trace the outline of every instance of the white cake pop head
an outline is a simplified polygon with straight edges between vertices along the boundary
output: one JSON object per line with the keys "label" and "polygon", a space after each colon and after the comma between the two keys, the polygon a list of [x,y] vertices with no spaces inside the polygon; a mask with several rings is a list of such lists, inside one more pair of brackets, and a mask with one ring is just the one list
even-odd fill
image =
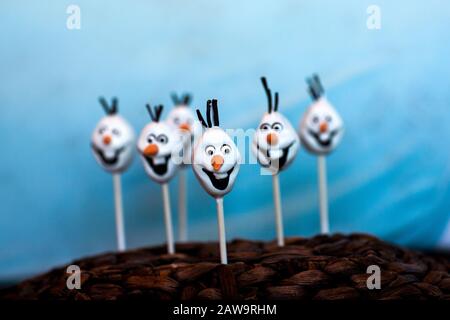
{"label": "white cake pop head", "polygon": [[335,149],[340,142],[342,138],[344,130],[342,118],[328,101],[324,95],[324,91],[319,78],[316,74],[307,79],[308,87],[309,92],[314,101],[304,114],[300,124],[300,138],[306,149],[312,153],[319,155],[326,155]]}
{"label": "white cake pop head", "polygon": [[144,127],[138,139],[137,146],[139,152],[141,156],[145,171],[152,179],[159,183],[166,183],[176,174],[180,162],[179,155],[182,149],[182,143],[178,134],[168,123],[159,121],[163,109],[162,105],[157,106],[152,109],[148,103],[146,106],[152,121]]}
{"label": "white cake pop head", "polygon": [[188,94],[185,94],[179,98],[174,92],[171,96],[175,106],[169,113],[167,118],[167,122],[174,128],[179,131],[183,141],[183,164],[186,165],[191,163],[191,151],[194,145],[194,141],[201,135],[201,125],[197,120],[193,111],[189,106],[192,99],[192,96]]}
{"label": "white cake pop head", "polygon": [[[193,170],[196,176],[205,190],[211,195],[216,198],[220,198],[231,191],[240,168],[240,154],[237,147],[231,138],[224,130],[219,127],[219,118],[217,106],[217,100],[207,100],[206,122],[198,109],[197,110],[198,118],[202,125],[205,129],[194,149],[192,157]],[[211,116],[211,108],[212,110],[212,119]]]}
{"label": "white cake pop head", "polygon": [[113,173],[119,173],[125,171],[131,162],[134,154],[133,146],[135,137],[134,130],[126,120],[117,114],[118,110],[118,99],[113,97],[111,107],[102,96],[99,100],[106,113],[106,115],[97,124],[92,134],[91,141],[91,146],[95,157],[98,163],[107,171]]}
{"label": "white cake pop head", "polygon": [[268,112],[265,113],[255,133],[252,146],[253,152],[260,164],[264,167],[275,173],[284,169],[293,161],[299,149],[300,142],[297,133],[291,124],[282,114],[278,112],[278,92],[275,92],[274,101],[272,99],[271,91],[268,87],[266,79],[263,77],[261,78],[268,100]]}

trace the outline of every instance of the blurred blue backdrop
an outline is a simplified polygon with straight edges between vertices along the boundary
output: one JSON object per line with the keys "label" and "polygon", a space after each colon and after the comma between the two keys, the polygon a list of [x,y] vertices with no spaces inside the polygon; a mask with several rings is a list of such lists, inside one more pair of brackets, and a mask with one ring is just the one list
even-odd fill
{"label": "blurred blue backdrop", "polygon": [[[329,97],[345,120],[346,131],[342,144],[328,159],[331,230],[335,232],[369,232],[389,241],[415,247],[449,246],[450,170],[450,45],[447,34],[450,29],[450,3],[439,1],[375,1],[381,10],[381,30],[368,30],[366,8],[374,1],[247,1],[243,3],[227,1],[29,1],[2,1],[0,5],[0,32],[2,43],[0,54],[0,132],[3,140],[0,168],[0,280],[19,279],[76,258],[116,249],[111,176],[99,168],[89,149],[90,132],[103,114],[97,99],[99,95],[119,96],[121,113],[131,122],[138,132],[149,119],[144,108],[146,102],[170,104],[169,91],[189,91],[194,93],[194,106],[204,107],[206,99],[216,97],[220,100],[221,122],[228,128],[255,128],[266,107],[266,100],[259,79],[261,75],[267,76],[271,87],[280,92],[280,108],[296,125],[310,101],[306,93],[304,78],[314,72],[320,73]],[[274,239],[274,223],[270,176],[260,176],[258,165],[243,165],[233,191],[224,199],[228,239],[237,237]],[[160,243],[165,239],[160,187],[148,179],[137,159],[123,177],[125,217],[128,246],[136,247]],[[319,231],[315,158],[302,149],[292,166],[281,175],[281,182],[286,236],[311,236]],[[200,187],[190,170],[189,211],[190,238],[195,240],[216,239],[216,219],[214,202]],[[81,30],[66,29],[67,8],[72,3],[81,8]],[[171,185],[173,207],[175,216],[177,183],[176,178]]]}

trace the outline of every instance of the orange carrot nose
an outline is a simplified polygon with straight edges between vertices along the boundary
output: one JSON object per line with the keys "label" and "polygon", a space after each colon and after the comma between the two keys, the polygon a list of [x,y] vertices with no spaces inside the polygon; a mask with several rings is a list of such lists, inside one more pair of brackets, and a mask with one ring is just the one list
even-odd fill
{"label": "orange carrot nose", "polygon": [[323,133],[327,131],[328,130],[328,126],[326,122],[322,122],[324,123],[321,123],[319,129],[321,133]]}
{"label": "orange carrot nose", "polygon": [[269,145],[274,145],[278,143],[278,137],[277,135],[273,133],[269,133],[266,137],[266,140]]}
{"label": "orange carrot nose", "polygon": [[155,144],[149,144],[144,150],[144,152],[143,152],[145,156],[155,156],[158,152],[159,150],[157,145]]}
{"label": "orange carrot nose", "polygon": [[189,124],[187,123],[182,123],[179,127],[180,129],[186,131],[190,131],[191,129]]}
{"label": "orange carrot nose", "polygon": [[211,163],[215,171],[218,171],[222,166],[224,162],[224,161],[223,157],[219,155],[212,156]]}
{"label": "orange carrot nose", "polygon": [[112,140],[111,136],[107,135],[106,134],[103,138],[103,142],[105,145],[109,145],[110,144]]}

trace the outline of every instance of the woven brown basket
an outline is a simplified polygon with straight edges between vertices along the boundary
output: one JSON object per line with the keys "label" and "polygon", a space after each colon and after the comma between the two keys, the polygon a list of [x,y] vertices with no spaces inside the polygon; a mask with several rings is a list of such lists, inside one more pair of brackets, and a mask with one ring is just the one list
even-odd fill
{"label": "woven brown basket", "polygon": [[[175,255],[166,255],[164,246],[128,251],[124,253],[110,253],[74,261],[82,270],[81,289],[69,290],[66,285],[67,276],[66,267],[59,268],[0,292],[0,299],[90,300],[137,299],[186,300],[205,300],[228,299],[232,300],[295,299],[335,300],[340,299],[379,299],[383,300],[402,299],[439,299],[450,300],[450,258],[444,255],[429,255],[388,244],[372,236],[361,234],[344,235],[336,234],[331,236],[317,236],[310,238],[288,238],[285,247],[279,249],[274,242],[235,240],[228,244],[229,265],[219,265],[218,243],[195,243],[177,244]],[[378,265],[381,270],[381,289],[368,290],[366,282],[369,276],[366,272],[369,265]]]}

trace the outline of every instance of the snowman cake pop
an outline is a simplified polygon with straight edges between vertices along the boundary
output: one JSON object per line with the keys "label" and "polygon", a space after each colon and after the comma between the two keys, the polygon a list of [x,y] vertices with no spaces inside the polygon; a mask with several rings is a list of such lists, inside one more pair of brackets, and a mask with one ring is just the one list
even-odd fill
{"label": "snowman cake pop", "polygon": [[174,161],[174,158],[179,157],[182,147],[180,138],[168,123],[159,120],[163,109],[162,105],[157,106],[152,109],[148,103],[146,106],[152,121],[144,127],[138,139],[137,146],[139,152],[140,152],[145,171],[152,179],[161,184],[166,183],[176,174],[180,163],[179,161]]}
{"label": "snowman cake pop", "polygon": [[329,102],[324,95],[324,90],[319,78],[316,74],[307,79],[308,86],[308,90],[313,100],[313,102],[306,111],[300,123],[300,136],[302,143],[308,151],[316,155],[326,155],[333,151],[341,141],[344,131],[342,119],[333,106]]}
{"label": "snowman cake pop", "polygon": [[[181,169],[186,169],[189,164],[191,164],[191,152],[195,140],[201,133],[201,124],[196,120],[195,115],[189,105],[192,99],[191,94],[185,94],[179,97],[179,96],[173,92],[171,96],[175,106],[168,114],[167,121],[174,129],[179,132],[183,142],[183,161],[181,165]],[[178,207],[179,225],[179,237],[180,241],[187,241],[187,194],[186,187],[187,181],[186,170],[179,170],[179,177]]]}
{"label": "snowman cake pop", "polygon": [[227,265],[227,259],[225,229],[223,207],[223,197],[232,190],[237,175],[239,171],[241,158],[237,147],[229,135],[223,129],[219,127],[219,117],[217,104],[217,100],[207,100],[206,118],[206,122],[198,108],[197,111],[198,118],[205,130],[196,145],[192,155],[193,170],[204,190],[216,199],[218,222],[221,262]]}
{"label": "snowman cake pop", "polygon": [[343,121],[340,116],[324,95],[324,90],[318,75],[314,74],[312,77],[307,79],[308,90],[314,102],[308,108],[300,122],[300,138],[302,143],[308,151],[317,156],[318,162],[319,207],[320,211],[321,233],[329,233],[328,206],[326,171],[326,161],[325,157],[337,147],[341,140],[344,132]]}
{"label": "snowman cake pop", "polygon": [[167,117],[167,121],[175,130],[179,131],[183,141],[183,160],[182,167],[191,164],[191,151],[195,138],[198,138],[201,133],[201,125],[197,120],[193,111],[189,106],[192,99],[192,95],[186,94],[180,97],[173,93],[171,96],[174,103],[174,108],[169,113]]}
{"label": "snowman cake pop", "polygon": [[133,148],[135,136],[133,129],[127,121],[118,114],[118,102],[117,98],[113,98],[110,106],[105,98],[101,97],[99,100],[106,114],[97,124],[91,136],[91,145],[94,156],[100,166],[113,175],[113,181],[115,202],[116,232],[119,252],[125,250],[125,235],[123,217],[122,197],[120,176],[128,167],[132,161],[134,148]]}
{"label": "snowman cake pop", "polygon": [[113,97],[111,106],[109,106],[105,98],[101,97],[99,100],[106,114],[97,124],[92,134],[91,141],[92,150],[97,161],[102,168],[111,173],[120,173],[126,170],[132,161],[134,148],[133,147],[135,136],[133,129],[127,121],[118,114],[118,99]]}
{"label": "snowman cake pop", "polygon": [[175,175],[179,167],[181,160],[179,157],[182,147],[180,136],[172,128],[168,123],[160,121],[161,114],[163,110],[162,104],[153,108],[148,104],[146,106],[152,121],[144,127],[138,139],[137,146],[139,152],[146,172],[151,179],[162,185],[164,212],[168,253],[171,254],[175,252],[174,244],[168,183]]}
{"label": "snowman cake pop", "polygon": [[278,92],[275,92],[274,99],[273,98],[265,77],[262,77],[261,80],[267,96],[268,102],[268,111],[263,116],[257,129],[253,140],[252,149],[258,161],[263,167],[268,169],[275,174],[288,167],[295,157],[299,149],[299,140],[298,135],[291,124],[278,110],[278,102],[279,104]]}
{"label": "snowman cake pop", "polygon": [[252,145],[253,152],[261,166],[267,169],[272,173],[273,185],[273,192],[275,208],[277,239],[278,246],[284,246],[284,236],[281,204],[281,200],[278,175],[280,171],[286,169],[293,160],[298,152],[300,143],[298,135],[291,124],[278,110],[279,99],[276,91],[273,99],[265,77],[262,77],[261,80],[267,96],[268,104],[268,110],[263,116],[255,133]]}

